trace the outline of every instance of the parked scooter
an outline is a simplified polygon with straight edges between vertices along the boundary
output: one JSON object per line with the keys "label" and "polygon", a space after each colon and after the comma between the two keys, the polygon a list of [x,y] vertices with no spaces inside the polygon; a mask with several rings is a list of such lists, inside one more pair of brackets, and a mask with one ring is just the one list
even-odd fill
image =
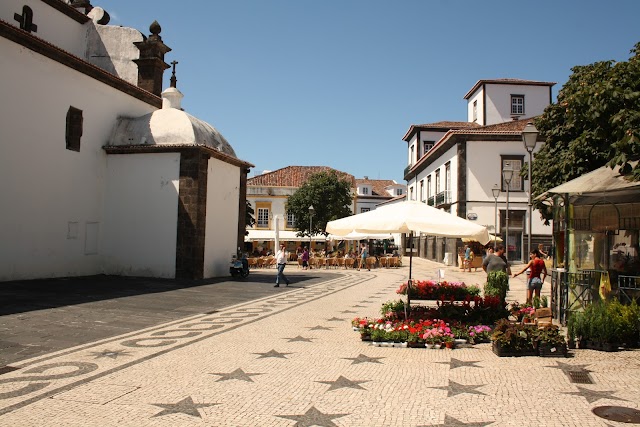
{"label": "parked scooter", "polygon": [[243,255],[239,260],[238,255],[233,255],[229,271],[232,277],[239,277],[246,278],[249,274],[249,267],[247,258]]}

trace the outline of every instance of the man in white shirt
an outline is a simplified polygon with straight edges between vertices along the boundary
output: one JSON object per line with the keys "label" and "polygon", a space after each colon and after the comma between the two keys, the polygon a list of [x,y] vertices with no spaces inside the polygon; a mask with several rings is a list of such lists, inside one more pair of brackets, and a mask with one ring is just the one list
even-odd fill
{"label": "man in white shirt", "polygon": [[283,272],[286,265],[286,257],[285,244],[280,244],[280,248],[276,255],[277,270],[276,283],[273,287],[279,287],[279,283],[281,279],[285,281],[287,287],[290,283],[286,277]]}

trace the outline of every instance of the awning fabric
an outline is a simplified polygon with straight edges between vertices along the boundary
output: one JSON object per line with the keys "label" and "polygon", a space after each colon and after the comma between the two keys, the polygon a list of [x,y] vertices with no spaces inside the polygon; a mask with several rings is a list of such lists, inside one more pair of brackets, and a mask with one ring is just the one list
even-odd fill
{"label": "awning fabric", "polygon": [[535,199],[545,199],[549,197],[549,193],[556,194],[567,194],[574,195],[598,193],[608,193],[629,190],[640,189],[640,182],[629,181],[619,174],[617,167],[612,169],[606,165],[572,180],[564,183],[549,190],[544,194]]}
{"label": "awning fabric", "polygon": [[[275,230],[269,229],[248,229],[249,234],[244,239],[245,242],[258,241],[275,241]],[[297,231],[287,230],[279,230],[279,240],[284,241],[309,241],[309,236],[304,236],[301,237],[297,236]],[[324,241],[327,239],[323,234],[311,237],[313,241]]]}

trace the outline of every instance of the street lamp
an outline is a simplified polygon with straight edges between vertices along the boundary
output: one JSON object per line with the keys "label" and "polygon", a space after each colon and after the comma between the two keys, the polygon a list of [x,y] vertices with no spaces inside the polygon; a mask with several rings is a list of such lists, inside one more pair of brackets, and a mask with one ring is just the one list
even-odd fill
{"label": "street lamp", "polygon": [[510,183],[513,177],[514,171],[512,167],[511,162],[505,162],[502,172],[502,176],[505,183],[507,192],[506,199],[506,217],[505,223],[506,227],[505,236],[505,242],[506,246],[505,257],[508,261],[509,239],[509,197]]}
{"label": "street lamp", "polygon": [[492,192],[494,199],[494,251],[495,251],[497,244],[497,200],[499,196],[501,191],[497,184],[494,184],[494,187],[492,188]]}
{"label": "street lamp", "polygon": [[309,213],[310,224],[309,229],[310,238],[309,253],[311,253],[312,243],[312,218],[314,214],[315,211],[313,205],[310,205],[308,209]]}
{"label": "street lamp", "polygon": [[529,186],[528,205],[529,216],[528,220],[528,253],[532,252],[531,251],[532,217],[532,153],[537,143],[538,129],[529,121],[522,132],[522,139],[525,147],[529,154],[528,177]]}

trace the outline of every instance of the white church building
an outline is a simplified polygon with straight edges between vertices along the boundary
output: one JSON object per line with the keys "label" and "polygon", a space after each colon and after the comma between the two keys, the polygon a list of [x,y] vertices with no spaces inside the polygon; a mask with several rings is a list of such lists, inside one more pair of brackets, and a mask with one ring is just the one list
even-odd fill
{"label": "white church building", "polygon": [[109,13],[85,0],[3,0],[0,4],[0,87],[5,107],[0,118],[0,197],[2,201],[0,220],[0,281],[102,274],[195,279],[227,275],[230,256],[244,243],[246,182],[251,164],[238,158],[230,144],[215,128],[181,109],[182,95],[176,87],[175,63],[170,87],[163,91],[163,73],[169,67],[163,56],[171,50],[160,37],[161,27],[154,21],[147,36],[132,28],[108,25]]}

